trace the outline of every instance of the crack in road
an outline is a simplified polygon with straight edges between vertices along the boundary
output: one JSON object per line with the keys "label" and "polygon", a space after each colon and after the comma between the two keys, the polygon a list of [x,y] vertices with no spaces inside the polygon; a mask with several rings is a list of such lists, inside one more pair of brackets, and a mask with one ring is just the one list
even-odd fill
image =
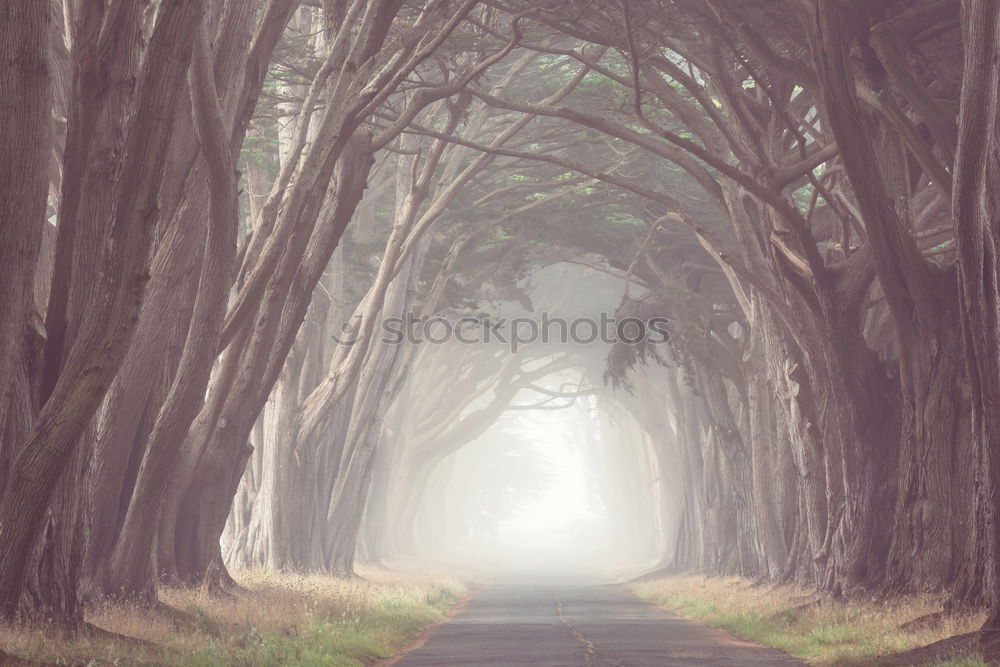
{"label": "crack in road", "polygon": [[[584,662],[585,667],[594,667],[594,661],[600,653],[594,643],[590,640],[569,621],[565,614],[562,603],[556,596],[552,596],[556,609],[557,615],[561,623],[565,625],[569,630],[572,636],[585,647]],[[605,656],[610,667],[620,667],[619,663],[608,656]]]}

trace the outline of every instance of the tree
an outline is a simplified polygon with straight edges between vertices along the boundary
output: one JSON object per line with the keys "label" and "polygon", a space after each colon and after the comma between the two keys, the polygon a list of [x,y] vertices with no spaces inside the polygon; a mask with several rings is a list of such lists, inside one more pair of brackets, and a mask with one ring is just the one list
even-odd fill
{"label": "tree", "polygon": [[[998,334],[1000,307],[997,243],[1000,233],[997,226],[996,201],[997,101],[988,93],[998,85],[996,57],[1000,32],[1000,15],[991,3],[968,1],[962,3],[962,20],[965,55],[957,153],[954,172],[953,213],[956,223],[961,311],[972,404],[972,433],[976,443],[976,461],[983,465],[977,497],[977,527],[991,526],[986,542],[978,555],[974,576],[996,578],[998,558],[997,490],[1000,486],[1000,470],[997,462],[1000,428],[994,402],[1000,380],[1000,338]],[[992,611],[983,628],[984,659],[992,661],[1000,657],[1000,613],[995,591],[990,592]]]}
{"label": "tree", "polygon": [[[12,617],[17,611],[33,538],[41,524],[46,505],[85,425],[93,415],[123,357],[135,325],[147,278],[145,266],[156,216],[155,200],[162,174],[157,165],[165,158],[173,117],[156,112],[167,107],[172,94],[185,73],[190,52],[190,37],[202,14],[199,2],[174,2],[160,8],[137,83],[132,112],[116,129],[124,137],[123,156],[110,181],[111,214],[107,223],[105,248],[93,256],[100,270],[94,275],[80,278],[95,281],[94,292],[103,298],[91,302],[79,321],[78,332],[65,352],[65,360],[48,398],[33,421],[24,442],[14,442],[7,483],[0,501],[0,531],[7,546],[0,556],[0,602],[4,616]],[[27,37],[44,43],[48,33],[40,34],[38,19],[26,14]],[[114,11],[131,14],[133,22],[137,13],[117,5]],[[45,220],[24,221],[25,226],[41,226]],[[98,143],[111,138],[97,134]]]}

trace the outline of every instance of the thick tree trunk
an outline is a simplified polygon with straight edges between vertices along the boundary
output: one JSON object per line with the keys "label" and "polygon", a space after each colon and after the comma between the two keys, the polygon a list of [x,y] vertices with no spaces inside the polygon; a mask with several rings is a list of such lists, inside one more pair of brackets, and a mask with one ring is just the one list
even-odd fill
{"label": "thick tree trunk", "polygon": [[[87,492],[90,496],[88,513],[93,527],[90,535],[84,574],[90,581],[85,584],[96,591],[113,592],[106,566],[113,552],[133,494],[140,465],[146,453],[149,435],[176,373],[191,322],[191,312],[198,286],[198,275],[194,270],[201,258],[197,244],[198,234],[180,224],[165,241],[153,262],[150,289],[140,315],[134,340],[119,372],[112,383],[97,422],[92,463],[86,480]],[[168,344],[164,344],[163,324],[166,320],[176,322],[166,334]]]}
{"label": "thick tree trunk", "polygon": [[783,505],[781,495],[784,481],[780,473],[781,463],[788,455],[780,449],[785,440],[778,430],[771,398],[774,394],[769,383],[758,373],[757,369],[752,369],[748,382],[749,440],[750,444],[755,518],[759,533],[764,570],[762,574],[773,580],[781,574],[788,556],[786,538],[781,521],[787,514],[787,506]]}
{"label": "thick tree trunk", "polygon": [[136,81],[139,75],[143,51],[143,14],[140,3],[125,3],[109,9],[97,3],[87,3],[81,7],[72,30],[73,46],[70,55],[74,67],[58,220],[58,233],[55,250],[55,266],[46,315],[47,338],[43,373],[40,382],[43,401],[52,393],[69,350],[86,314],[94,283],[101,269],[102,247],[111,232],[118,194],[111,185],[118,175],[127,137],[125,131],[135,111]]}
{"label": "thick tree trunk", "polygon": [[189,581],[221,567],[220,539],[249,454],[249,434],[278,376],[309,306],[309,299],[360,200],[373,162],[366,137],[352,138],[339,165],[339,178],[336,190],[328,193],[328,208],[306,228],[315,230],[304,239],[300,233],[294,236],[301,262],[295,264],[289,256],[279,272],[272,276],[250,337],[232,342],[222,357],[219,374],[210,389],[203,409],[186,440],[183,458],[161,513],[161,553],[174,554],[159,564],[160,569]]}
{"label": "thick tree trunk", "polygon": [[[203,65],[195,91],[208,91],[192,102],[190,95],[178,95],[173,109],[177,122],[194,117],[196,131],[179,136],[172,144],[159,202],[170,215],[151,268],[153,276],[134,339],[124,365],[111,388],[98,437],[94,474],[89,485],[98,489],[92,509],[102,528],[88,551],[88,569],[98,589],[121,593],[115,570],[108,567],[134,491],[140,461],[150,455],[155,459],[169,458],[170,447],[150,446],[147,438],[156,425],[157,441],[181,440],[191,421],[189,414],[204,393],[199,376],[207,373],[217,353],[205,331],[205,323],[222,317],[231,278],[225,267],[232,263],[231,251],[207,265],[213,272],[208,281],[196,269],[204,265],[204,226],[207,220],[213,230],[235,212],[220,211],[218,194],[208,190],[223,180],[236,181],[232,154],[242,143],[250,114],[263,86],[264,68],[293,7],[295,0],[269,0],[254,35],[256,10],[251,4],[228,1],[215,3],[218,11],[206,18],[206,26],[214,36],[215,56]],[[165,390],[145,405],[147,427],[136,432],[142,401],[150,383],[148,367],[164,366]],[[173,332],[176,345],[163,345],[160,332],[164,319],[172,319],[179,308],[181,315]],[[207,124],[210,132],[207,162],[199,159],[199,130]],[[141,503],[154,505],[150,485],[143,483]],[[234,236],[235,219],[221,226],[230,237]],[[199,318],[190,326],[194,306],[201,308]],[[236,208],[233,201],[220,207]],[[174,377],[183,359],[180,377]]]}
{"label": "thick tree trunk", "polygon": [[354,563],[360,529],[371,480],[376,443],[359,442],[359,450],[351,459],[346,469],[342,470],[332,496],[328,517],[328,530],[329,540],[325,548],[326,568],[329,572],[343,576],[350,576],[354,574]]}
{"label": "thick tree trunk", "polygon": [[211,195],[204,255],[190,328],[175,379],[150,434],[146,454],[140,467],[133,495],[110,563],[113,574],[110,586],[115,593],[155,598],[155,580],[152,559],[159,502],[170,480],[170,472],[179,453],[181,443],[200,407],[218,349],[233,265],[238,222],[238,201],[235,166],[212,72],[207,27],[203,22],[196,38],[189,79],[195,124],[208,176]]}
{"label": "thick tree trunk", "polygon": [[42,331],[39,315],[34,310],[33,285],[45,221],[48,186],[50,95],[48,56],[50,9],[48,2],[19,1],[7,3],[2,12],[5,28],[0,38],[0,116],[4,119],[0,132],[0,155],[4,156],[0,168],[0,266],[4,267],[5,277],[0,283],[0,436],[0,493],[5,488],[9,463],[26,437],[33,408],[27,374],[29,347],[33,333]]}
{"label": "thick tree trunk", "polygon": [[[966,519],[973,500],[960,484],[962,462],[974,456],[970,434],[962,419],[968,417],[961,404],[966,399],[958,388],[966,384],[961,361],[962,345],[959,330],[942,326],[931,335],[919,337],[906,355],[908,376],[902,379],[904,408],[897,482],[898,486],[895,519],[891,528],[893,538],[885,583],[890,591],[917,592],[948,589],[954,584],[960,568],[961,549],[965,541]],[[943,322],[954,322],[953,292],[949,288],[939,301]],[[944,281],[944,286],[957,287],[950,281]]]}
{"label": "thick tree trunk", "polygon": [[182,1],[162,7],[139,82],[135,113],[126,133],[125,148],[115,189],[115,217],[101,256],[104,269],[91,287],[100,297],[86,313],[49,400],[41,410],[31,436],[12,463],[10,480],[0,501],[0,530],[7,547],[0,555],[0,611],[8,618],[16,613],[33,538],[40,525],[51,494],[70,461],[76,441],[95,412],[126,351],[142,301],[146,278],[146,267],[160,176],[159,165],[165,154],[171,130],[170,118],[158,113],[174,95],[187,68],[189,50],[186,37],[201,15],[199,3]]}
{"label": "thick tree trunk", "polygon": [[1000,104],[996,93],[1000,80],[1000,7],[990,0],[962,0],[962,19],[965,53],[958,150],[954,172],[953,211],[957,228],[960,304],[972,402],[972,431],[984,473],[976,500],[979,516],[988,531],[976,556],[983,564],[981,581],[987,582],[991,613],[982,630],[984,657],[989,662],[1000,661],[1000,596],[996,593],[1000,575],[1000,406],[1000,212],[1000,135]]}

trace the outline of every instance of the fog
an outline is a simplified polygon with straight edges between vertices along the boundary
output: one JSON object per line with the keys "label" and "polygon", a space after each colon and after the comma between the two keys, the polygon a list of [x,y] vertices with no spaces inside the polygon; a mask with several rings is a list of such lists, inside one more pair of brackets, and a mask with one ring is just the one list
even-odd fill
{"label": "fog", "polygon": [[[505,382],[481,392],[450,417],[454,423],[486,419],[479,432],[464,442],[454,442],[446,454],[437,458],[425,476],[413,476],[407,466],[399,467],[390,485],[408,501],[387,505],[382,523],[409,534],[395,558],[441,568],[478,579],[514,581],[548,579],[606,582],[623,580],[654,567],[662,556],[664,521],[659,482],[663,477],[640,425],[601,375],[610,343],[564,340],[555,324],[550,339],[527,339],[528,327],[523,323],[516,353],[507,344],[494,341],[481,372],[490,374],[496,364],[518,364],[518,374],[539,376],[513,392]],[[613,312],[622,291],[622,281],[580,265],[558,264],[525,278],[519,286],[536,313],[516,303],[501,304],[499,317],[540,320],[538,310],[555,319],[599,321],[600,312]],[[459,364],[476,351],[459,342],[447,341],[427,350],[410,374],[416,378],[443,363],[444,376],[470,373]],[[411,460],[412,439],[404,436],[385,446],[395,460]],[[432,437],[421,444],[432,451],[436,444]],[[442,404],[456,398],[440,392]],[[446,424],[440,442],[448,441]],[[413,484],[412,493],[398,492]],[[435,394],[420,399],[433,401]]]}

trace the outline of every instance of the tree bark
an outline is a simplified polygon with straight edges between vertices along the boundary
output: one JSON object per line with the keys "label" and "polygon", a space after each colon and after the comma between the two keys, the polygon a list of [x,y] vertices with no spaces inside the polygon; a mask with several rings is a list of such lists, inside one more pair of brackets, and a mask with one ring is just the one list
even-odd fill
{"label": "tree bark", "polygon": [[104,269],[91,288],[99,297],[88,310],[49,399],[41,411],[28,440],[12,462],[10,480],[0,501],[0,533],[8,546],[0,555],[0,613],[9,618],[16,614],[31,545],[55,485],[71,459],[75,443],[96,410],[126,351],[141,304],[147,276],[146,265],[156,211],[155,203],[160,179],[159,165],[164,156],[171,130],[170,115],[164,117],[159,110],[167,108],[186,70],[189,52],[186,36],[202,13],[199,3],[182,0],[162,7],[138,84],[136,109],[126,133],[124,156],[115,189],[114,221],[107,239],[110,252],[101,252]]}
{"label": "tree bark", "polygon": [[2,11],[6,28],[0,38],[0,115],[5,119],[0,130],[0,154],[5,156],[0,167],[0,261],[7,275],[0,283],[0,442],[0,490],[5,489],[9,463],[30,427],[29,415],[34,413],[27,373],[30,333],[43,331],[33,298],[33,286],[46,214],[46,198],[48,190],[50,77],[48,59],[50,8],[47,2],[22,0],[9,3]]}
{"label": "tree bark", "polygon": [[190,328],[174,381],[150,434],[145,456],[140,467],[133,495],[110,564],[114,573],[112,586],[116,592],[128,596],[155,597],[155,576],[151,557],[154,552],[155,519],[183,438],[202,404],[212,365],[218,351],[235,253],[239,207],[235,165],[212,71],[207,25],[203,22],[194,44],[189,80],[194,120],[209,181],[210,203],[204,255]]}
{"label": "tree bark", "polygon": [[981,572],[989,585],[988,600],[991,612],[982,630],[984,659],[991,663],[1000,660],[1000,600],[997,593],[1000,571],[1000,400],[1000,226],[998,211],[1000,186],[1000,105],[996,92],[1000,83],[1000,7],[987,0],[962,0],[962,20],[965,55],[957,153],[954,174],[953,206],[958,252],[960,303],[972,406],[972,432],[984,473],[975,500],[988,529],[977,559],[986,565]]}

